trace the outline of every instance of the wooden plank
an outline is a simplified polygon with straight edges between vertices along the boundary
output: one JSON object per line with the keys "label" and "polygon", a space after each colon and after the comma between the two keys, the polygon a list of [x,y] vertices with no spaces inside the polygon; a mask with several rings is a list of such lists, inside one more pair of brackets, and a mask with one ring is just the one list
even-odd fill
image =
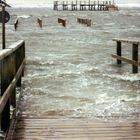
{"label": "wooden plank", "polygon": [[119,59],[117,60],[121,60],[128,63],[136,66],[140,66],[140,62],[135,61],[127,58],[125,57],[120,56],[112,54],[111,56],[114,58]]}
{"label": "wooden plank", "polygon": [[64,119],[60,117],[54,118],[52,116],[52,119],[47,117],[43,119],[37,118],[39,119],[26,118],[22,118],[18,120],[13,138],[15,140],[52,140],[56,139],[67,140],[93,140],[91,139],[100,140],[118,140],[122,139],[133,140],[133,139],[138,140],[140,139],[140,121],[135,122],[137,121],[132,120],[132,121],[127,120],[123,121],[106,121],[93,119],[79,118],[66,118]]}
{"label": "wooden plank", "polygon": [[128,38],[121,39],[123,38],[119,39],[121,38],[115,38],[111,40],[116,41],[118,41],[128,43],[134,44],[138,44],[139,45],[140,44],[140,40],[138,39],[132,38],[134,39],[130,38],[132,39]]}
{"label": "wooden plank", "polygon": [[66,19],[58,18],[58,23],[61,23],[63,27],[66,27]]}

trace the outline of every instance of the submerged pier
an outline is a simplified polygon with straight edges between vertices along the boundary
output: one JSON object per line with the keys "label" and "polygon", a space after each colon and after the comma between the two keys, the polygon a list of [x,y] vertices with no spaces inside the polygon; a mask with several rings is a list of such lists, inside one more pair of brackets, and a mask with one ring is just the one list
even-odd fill
{"label": "submerged pier", "polygon": [[64,1],[62,2],[58,1],[54,1],[54,3],[53,10],[57,10],[70,11],[105,11],[114,10],[118,10],[118,7],[114,4],[114,0],[113,2],[109,1],[91,1],[85,2],[87,1],[70,1],[72,2]]}

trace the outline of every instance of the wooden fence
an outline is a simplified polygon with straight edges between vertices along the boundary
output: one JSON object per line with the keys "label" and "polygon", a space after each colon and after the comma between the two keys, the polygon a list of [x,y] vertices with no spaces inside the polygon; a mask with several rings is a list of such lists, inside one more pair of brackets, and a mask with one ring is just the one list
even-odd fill
{"label": "wooden fence", "polygon": [[10,125],[10,117],[11,117],[10,113],[10,109],[11,105],[16,111],[16,88],[17,86],[21,86],[21,77],[23,76],[25,59],[25,42],[23,41],[18,41],[18,42],[12,45],[8,48],[0,51],[0,83],[1,89],[0,108],[0,124],[1,132],[2,130],[5,134],[7,132]]}
{"label": "wooden fence", "polygon": [[[140,41],[139,40],[121,39],[116,38],[112,40],[115,41],[116,41],[117,45],[116,52],[117,55],[112,54],[112,57],[117,59],[117,64],[121,64],[122,62],[123,61],[127,63],[132,64],[132,72],[134,73],[138,73],[138,67],[140,66],[140,62],[138,62],[138,46],[140,43]],[[127,58],[122,56],[122,43],[127,43],[132,44],[132,59]]]}

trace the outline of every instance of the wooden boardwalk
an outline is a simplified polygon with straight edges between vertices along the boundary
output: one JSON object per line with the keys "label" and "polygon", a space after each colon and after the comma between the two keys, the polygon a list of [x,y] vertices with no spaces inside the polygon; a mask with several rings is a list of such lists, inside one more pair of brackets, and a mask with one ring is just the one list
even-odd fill
{"label": "wooden boardwalk", "polygon": [[[15,132],[13,137],[12,140],[139,140],[140,138],[140,120],[139,122],[133,121],[120,121],[122,122],[114,121],[103,121],[90,119],[82,118],[73,118],[53,117],[50,117],[46,118],[22,118],[17,121],[16,126]],[[11,134],[12,136],[12,132],[11,130]],[[7,139],[10,140],[10,139],[11,138]]]}

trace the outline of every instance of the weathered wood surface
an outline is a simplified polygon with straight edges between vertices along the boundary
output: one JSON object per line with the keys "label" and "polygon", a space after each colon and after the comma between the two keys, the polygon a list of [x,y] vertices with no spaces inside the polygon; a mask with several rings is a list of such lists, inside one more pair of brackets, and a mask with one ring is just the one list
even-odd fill
{"label": "weathered wood surface", "polygon": [[0,68],[1,76],[0,80],[1,86],[1,90],[0,107],[0,125],[1,131],[7,132],[8,129],[10,125],[10,119],[12,111],[12,109],[10,112],[10,107],[12,106],[15,110],[16,106],[16,94],[15,90],[18,82],[19,83],[20,83],[19,78],[20,80],[24,69],[25,51],[25,43],[24,41],[20,41],[16,43],[15,43],[7,49],[3,50],[0,51]]}
{"label": "weathered wood surface", "polygon": [[21,65],[16,74],[11,83],[6,90],[3,95],[0,99],[0,112],[1,114],[3,110],[5,106],[5,105],[10,97],[12,93],[12,92],[14,89],[18,80],[22,74],[24,67],[25,63],[24,65],[25,61],[25,59],[24,59]]}
{"label": "weathered wood surface", "polygon": [[114,54],[110,55],[114,58],[119,59],[117,60],[121,60],[125,62],[136,66],[140,66],[140,62],[135,61],[125,57],[119,56]]}
{"label": "weathered wood surface", "polygon": [[[120,64],[121,64],[121,61],[124,61],[130,64],[132,64],[132,72],[134,73],[138,73],[138,66],[140,66],[140,63],[138,61],[138,45],[140,44],[140,40],[138,39],[133,39],[135,38],[131,39],[126,38],[128,39],[126,39],[114,38],[113,41],[116,41],[117,45],[117,50],[116,48],[117,52],[117,55],[112,55],[112,57],[117,59],[117,63]],[[122,51],[122,46],[121,44],[124,43],[128,43],[132,44],[132,60],[129,59],[121,56],[122,54],[121,49]]]}
{"label": "weathered wood surface", "polygon": [[41,18],[37,18],[37,22],[40,28],[44,27],[43,26],[43,20]]}
{"label": "weathered wood surface", "polygon": [[122,39],[118,38],[114,38],[113,41],[117,41],[122,42],[133,44],[140,44],[140,39],[136,39],[132,38],[134,39],[126,38],[120,38]]}
{"label": "weathered wood surface", "polygon": [[66,19],[58,18],[58,23],[61,23],[63,27],[66,27]]}
{"label": "weathered wood surface", "polygon": [[118,122],[120,121],[106,121],[108,122],[98,120],[81,118],[62,118],[58,117],[54,118],[52,117],[50,118],[23,118],[19,119],[16,125],[16,129],[13,138],[13,140],[139,140],[140,138],[140,121],[137,122],[133,121],[127,121],[129,120]]}
{"label": "weathered wood surface", "polygon": [[86,24],[87,26],[91,26],[91,19],[81,18],[77,18],[77,22],[82,24]]}
{"label": "weathered wood surface", "polygon": [[19,21],[17,17],[14,23],[14,27],[16,32],[18,25]]}

